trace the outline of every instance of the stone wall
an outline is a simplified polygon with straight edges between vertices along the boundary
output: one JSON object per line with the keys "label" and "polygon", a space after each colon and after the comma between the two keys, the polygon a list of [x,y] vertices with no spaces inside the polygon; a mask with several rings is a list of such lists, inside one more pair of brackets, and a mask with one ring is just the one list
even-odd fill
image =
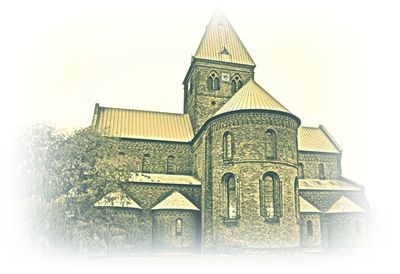
{"label": "stone wall", "polygon": [[144,154],[149,154],[149,164],[148,173],[167,173],[167,158],[170,156],[174,156],[175,162],[175,174],[192,175],[192,166],[193,150],[189,143],[179,143],[158,141],[134,140],[123,140],[123,150],[120,152],[131,158],[132,164],[132,171],[137,172],[141,172],[142,170],[143,158]]}
{"label": "stone wall", "polygon": [[344,195],[361,206],[361,207],[365,207],[363,201],[365,201],[364,192],[362,191],[339,191],[325,190],[327,191],[319,190],[300,190],[300,195],[315,206],[322,211],[328,210],[339,198]]}
{"label": "stone wall", "polygon": [[[301,247],[320,247],[321,245],[321,228],[320,213],[301,213],[300,216],[300,231]],[[312,233],[310,233],[309,234],[307,222],[311,220],[312,226]]]}
{"label": "stone wall", "polygon": [[333,179],[339,177],[341,174],[341,153],[325,153],[309,152],[299,151],[299,163],[302,163],[304,167],[304,178],[313,178],[318,179],[320,178],[319,173],[319,164],[322,163],[325,168],[325,179]]}
{"label": "stone wall", "polygon": [[328,244],[330,248],[343,247],[362,245],[365,241],[367,230],[367,221],[365,213],[335,213],[333,214],[326,214],[327,230],[327,234]]}
{"label": "stone wall", "polygon": [[[188,250],[194,251],[199,250],[200,231],[199,220],[199,213],[195,211],[181,210],[157,210],[153,212],[153,249],[158,250]],[[177,232],[177,219],[181,219],[182,230]]]}

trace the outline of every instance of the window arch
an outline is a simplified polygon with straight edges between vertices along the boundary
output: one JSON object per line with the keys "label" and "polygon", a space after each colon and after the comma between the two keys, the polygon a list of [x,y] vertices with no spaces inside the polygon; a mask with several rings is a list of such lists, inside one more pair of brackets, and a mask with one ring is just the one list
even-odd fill
{"label": "window arch", "polygon": [[231,133],[227,132],[225,132],[223,136],[223,159],[226,160],[232,160],[233,156],[233,138]]}
{"label": "window arch", "polygon": [[321,179],[325,179],[325,168],[324,164],[320,163],[319,166],[319,178]]}
{"label": "window arch", "polygon": [[216,72],[211,72],[207,79],[207,88],[209,91],[218,90],[220,89],[220,81],[218,76]]}
{"label": "window arch", "polygon": [[309,238],[313,237],[313,224],[311,220],[308,220],[307,223],[307,237]]}
{"label": "window arch", "polygon": [[269,159],[275,159],[276,157],[276,149],[277,151],[276,144],[276,134],[274,130],[270,129],[269,128],[266,132],[266,157]]}
{"label": "window arch", "polygon": [[228,174],[224,176],[223,180],[225,191],[225,208],[226,212],[225,215],[227,220],[233,220],[237,219],[238,215],[238,194],[236,180],[235,176],[232,174]]}
{"label": "window arch", "polygon": [[268,221],[276,221],[282,216],[281,191],[281,184],[279,178],[277,174],[272,172],[267,172],[260,181],[260,207],[261,205],[260,211],[262,216]]}
{"label": "window arch", "polygon": [[167,162],[167,173],[174,173],[176,172],[175,157],[171,155],[169,157],[168,155]]}
{"label": "window arch", "polygon": [[231,83],[231,92],[234,93],[238,91],[243,85],[243,82],[240,76],[239,75],[235,75],[232,80]]}
{"label": "window arch", "polygon": [[183,227],[182,226],[182,220],[183,219],[180,218],[176,219],[175,224],[175,236],[181,236],[182,234]]}
{"label": "window arch", "polygon": [[147,154],[147,153],[143,155],[142,162],[142,172],[150,172],[150,154]]}
{"label": "window arch", "polygon": [[304,165],[303,163],[299,163],[298,166],[298,175],[300,179],[304,179]]}

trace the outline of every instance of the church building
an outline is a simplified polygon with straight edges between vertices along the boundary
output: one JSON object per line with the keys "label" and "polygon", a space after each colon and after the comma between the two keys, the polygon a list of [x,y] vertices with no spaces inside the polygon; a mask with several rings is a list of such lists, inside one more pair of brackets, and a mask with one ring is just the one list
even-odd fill
{"label": "church building", "polygon": [[144,250],[161,250],[209,252],[230,252],[254,250],[299,249],[321,249],[356,245],[361,244],[367,233],[368,204],[365,198],[363,187],[342,176],[341,165],[342,150],[324,126],[309,127],[301,126],[300,118],[292,113],[257,83],[254,77],[255,63],[226,17],[220,11],[216,11],[211,19],[183,80],[184,111],[180,114],[105,107],[95,104],[92,126],[97,132],[106,132],[107,136],[119,139],[124,145],[124,154],[132,158],[132,176],[120,191],[109,193],[94,204],[94,208],[107,214],[122,210],[131,217],[132,231],[132,244]]}

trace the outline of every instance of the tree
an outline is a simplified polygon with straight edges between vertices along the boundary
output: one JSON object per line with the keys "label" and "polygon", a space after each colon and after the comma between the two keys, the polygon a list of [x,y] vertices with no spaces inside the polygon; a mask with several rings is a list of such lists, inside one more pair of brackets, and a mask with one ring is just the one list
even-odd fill
{"label": "tree", "polygon": [[[100,212],[93,209],[93,204],[108,193],[123,188],[123,183],[129,180],[131,159],[125,156],[123,143],[118,139],[105,137],[104,134],[99,134],[90,128],[76,130],[69,134],[61,132],[50,126],[37,125],[24,130],[21,135],[21,143],[20,147],[22,154],[19,176],[24,188],[24,195],[29,212],[28,218],[32,233],[38,244],[50,248],[54,248],[86,250],[92,245],[101,245],[107,249],[110,244],[107,234],[112,236],[111,231],[118,230],[120,235],[129,235],[129,224],[126,225],[127,212],[120,212],[116,214],[107,214],[107,210]],[[102,235],[101,240],[98,235]]]}

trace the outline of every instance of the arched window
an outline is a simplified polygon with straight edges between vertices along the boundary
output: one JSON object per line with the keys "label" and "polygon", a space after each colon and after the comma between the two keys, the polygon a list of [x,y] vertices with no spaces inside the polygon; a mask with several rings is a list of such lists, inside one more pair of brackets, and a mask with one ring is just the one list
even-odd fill
{"label": "arched window", "polygon": [[150,170],[150,155],[146,153],[146,154],[143,155],[142,162],[142,172],[149,172]]}
{"label": "arched window", "polygon": [[182,219],[178,218],[177,220],[176,218],[175,225],[175,236],[181,236],[182,234]]}
{"label": "arched window", "polygon": [[228,132],[225,132],[223,138],[223,159],[226,160],[232,160],[233,156],[233,149],[232,134]]}
{"label": "arched window", "polygon": [[175,160],[174,156],[168,156],[167,161],[167,173],[175,173],[176,171]]}
{"label": "arched window", "polygon": [[294,199],[295,207],[296,217],[298,220],[300,216],[300,212],[299,195],[299,184],[297,176],[294,183]]}
{"label": "arched window", "polygon": [[226,192],[226,213],[227,219],[232,220],[236,219],[237,217],[237,193],[236,180],[234,174],[230,174],[225,176],[224,181]]}
{"label": "arched window", "polygon": [[307,223],[307,237],[309,238],[313,237],[313,224],[311,220],[308,220]]}
{"label": "arched window", "polygon": [[320,163],[319,166],[319,178],[321,179],[325,179],[325,169],[324,164]]}
{"label": "arched window", "polygon": [[232,80],[231,83],[231,92],[234,93],[238,91],[243,85],[243,81],[241,79],[239,75],[235,75]]}
{"label": "arched window", "polygon": [[304,165],[303,163],[299,163],[298,166],[298,175],[300,179],[304,179]]}
{"label": "arched window", "polygon": [[360,234],[362,233],[362,228],[360,220],[355,220],[355,233],[359,235]]}
{"label": "arched window", "polygon": [[276,221],[282,216],[281,193],[281,186],[279,178],[276,173],[269,172],[265,175],[260,182],[260,201],[261,209],[260,207],[261,216],[265,217],[266,221]]}
{"label": "arched window", "polygon": [[275,159],[276,157],[276,135],[274,130],[270,129],[269,128],[266,132],[266,158],[269,159]]}
{"label": "arched window", "polygon": [[220,89],[220,81],[218,75],[214,72],[212,72],[207,79],[207,88],[209,91],[218,90]]}

